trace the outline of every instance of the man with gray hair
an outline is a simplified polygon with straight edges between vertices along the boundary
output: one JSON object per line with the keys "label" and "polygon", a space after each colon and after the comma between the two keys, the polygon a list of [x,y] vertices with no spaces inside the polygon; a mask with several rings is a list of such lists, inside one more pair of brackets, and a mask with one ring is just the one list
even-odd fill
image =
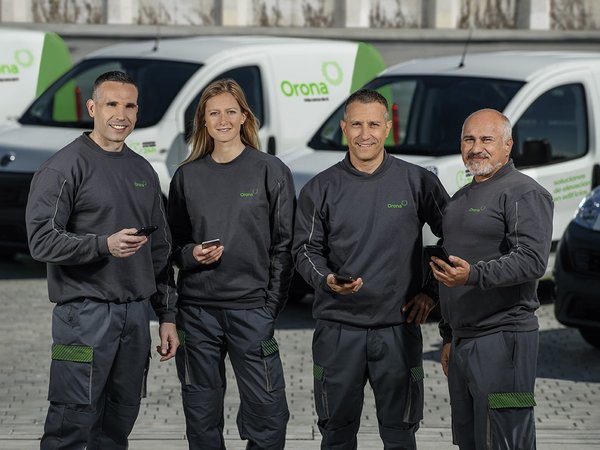
{"label": "man with gray hair", "polygon": [[537,281],[545,272],[552,239],[553,200],[550,194],[534,180],[516,170],[509,156],[513,145],[510,121],[497,110],[483,109],[470,115],[464,122],[461,139],[461,151],[463,160],[474,180],[455,194],[446,207],[443,219],[444,244],[450,254],[449,264],[433,256],[430,265],[434,275],[442,285],[439,292],[442,315],[440,330],[443,340],[441,363],[449,384],[454,442],[463,450],[535,450],[534,390],[538,345],[538,321],[534,311],[540,306],[536,293]]}
{"label": "man with gray hair", "polygon": [[321,449],[356,450],[366,380],[370,382],[375,398],[380,436],[387,450],[416,449],[415,433],[423,416],[423,381],[421,324],[425,322],[437,296],[433,277],[433,289],[425,282],[422,241],[423,224],[428,223],[435,234],[440,235],[442,212],[448,197],[438,178],[428,170],[389,155],[383,147],[391,128],[386,99],[376,91],[364,89],[354,93],[347,99],[344,117],[340,125],[349,147],[346,158],[309,181],[300,194],[296,219],[294,253],[297,270],[315,290],[313,316],[317,319],[313,341],[314,381],[315,402],[322,439]]}

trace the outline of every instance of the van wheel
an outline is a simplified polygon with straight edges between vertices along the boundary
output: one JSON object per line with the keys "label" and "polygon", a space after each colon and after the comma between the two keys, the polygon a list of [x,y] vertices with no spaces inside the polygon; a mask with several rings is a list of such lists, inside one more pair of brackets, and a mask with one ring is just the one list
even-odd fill
{"label": "van wheel", "polygon": [[579,328],[580,333],[586,342],[595,347],[600,349],[600,328],[584,327]]}

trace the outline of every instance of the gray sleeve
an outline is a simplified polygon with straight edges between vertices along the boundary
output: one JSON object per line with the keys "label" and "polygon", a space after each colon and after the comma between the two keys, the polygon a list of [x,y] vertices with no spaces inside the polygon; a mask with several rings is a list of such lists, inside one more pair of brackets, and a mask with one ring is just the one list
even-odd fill
{"label": "gray sleeve", "polygon": [[550,251],[552,236],[553,204],[550,195],[539,190],[531,190],[524,194],[521,198],[506,205],[505,214],[505,223],[507,230],[506,239],[509,249],[508,253],[499,258],[488,261],[482,261],[472,264],[467,285],[476,285],[482,290],[505,286],[510,286],[537,279],[544,275]]}
{"label": "gray sleeve", "polygon": [[155,173],[156,191],[152,214],[152,223],[159,227],[157,231],[150,237],[150,241],[154,273],[157,290],[151,299],[152,305],[159,319],[160,323],[166,322],[175,323],[175,319],[177,310],[177,294],[174,279],[174,271],[170,259],[172,248],[172,240],[170,230],[167,222],[164,203],[162,197],[158,177]]}
{"label": "gray sleeve", "polygon": [[107,240],[109,236],[100,236],[93,234],[75,234],[66,230],[70,218],[74,202],[74,186],[59,172],[53,169],[45,168],[36,173],[32,181],[26,209],[26,224],[30,251],[33,258],[42,262],[66,265],[77,265],[97,261],[109,255]]}
{"label": "gray sleeve", "polygon": [[269,281],[267,291],[267,306],[273,313],[275,317],[280,313],[286,303],[293,272],[293,263],[291,251],[293,236],[294,218],[296,202],[294,185],[291,172],[286,168],[284,176],[277,181],[270,194],[270,212],[271,238]]}
{"label": "gray sleeve", "polygon": [[294,233],[294,243],[293,252],[296,268],[305,281],[315,289],[323,289],[326,285],[326,276],[331,272],[328,267],[325,255],[327,242],[325,220],[315,202],[313,196],[318,195],[313,192],[309,192],[310,187],[314,187],[313,184],[306,186],[299,194]]}

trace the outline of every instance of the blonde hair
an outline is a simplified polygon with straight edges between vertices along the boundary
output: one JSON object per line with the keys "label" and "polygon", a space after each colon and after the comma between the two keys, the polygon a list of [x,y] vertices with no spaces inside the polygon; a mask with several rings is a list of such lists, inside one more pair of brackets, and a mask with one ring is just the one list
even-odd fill
{"label": "blonde hair", "polygon": [[259,121],[250,109],[245,95],[240,85],[235,81],[231,79],[221,79],[213,82],[205,88],[200,98],[194,117],[193,133],[190,139],[189,143],[192,147],[190,155],[181,163],[182,165],[196,160],[210,154],[214,149],[214,140],[209,134],[205,125],[205,111],[208,100],[216,96],[224,93],[228,93],[232,95],[240,106],[241,112],[247,116],[241,127],[240,134],[242,144],[258,149],[259,147],[258,131],[259,125]]}

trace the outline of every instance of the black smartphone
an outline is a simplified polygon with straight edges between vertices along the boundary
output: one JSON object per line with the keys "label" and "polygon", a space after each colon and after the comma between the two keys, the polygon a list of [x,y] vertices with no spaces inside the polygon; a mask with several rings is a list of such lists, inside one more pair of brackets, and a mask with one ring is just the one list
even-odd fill
{"label": "black smartphone", "polygon": [[158,226],[152,225],[148,225],[150,226],[145,226],[136,231],[135,236],[148,236],[154,232],[158,229]]}
{"label": "black smartphone", "polygon": [[334,277],[336,281],[336,283],[341,284],[347,284],[351,283],[355,281],[355,278],[351,276],[340,275],[338,274],[333,274]]}
{"label": "black smartphone", "polygon": [[212,247],[217,247],[221,245],[220,243],[220,239],[214,239],[210,240],[204,241],[201,243],[201,248],[204,249]]}
{"label": "black smartphone", "polygon": [[449,255],[445,248],[441,245],[429,245],[424,247],[425,252],[430,261],[432,256],[434,256],[442,260],[452,267],[454,267],[452,263],[449,259]]}

